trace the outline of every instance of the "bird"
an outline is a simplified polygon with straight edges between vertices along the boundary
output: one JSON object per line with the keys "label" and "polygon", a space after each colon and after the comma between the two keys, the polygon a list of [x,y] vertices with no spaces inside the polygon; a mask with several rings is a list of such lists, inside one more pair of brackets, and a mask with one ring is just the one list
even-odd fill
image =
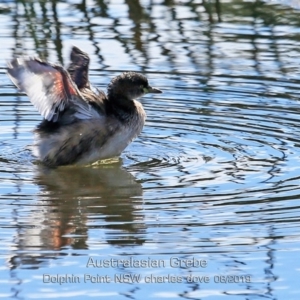
{"label": "bird", "polygon": [[70,63],[67,69],[58,64],[52,64],[37,58],[27,58],[21,57],[13,58],[7,65],[7,73],[14,85],[22,92],[26,93],[33,105],[44,119],[34,130],[34,141],[33,153],[42,164],[51,167],[76,164],[81,165],[91,164],[97,161],[120,156],[123,151],[140,133],[145,123],[146,114],[141,103],[135,100],[148,93],[162,93],[162,91],[149,85],[147,78],[142,73],[132,72],[125,72],[113,78],[108,85],[106,93],[91,86],[89,79],[89,67],[90,59],[87,53],[73,45],[70,56]]}

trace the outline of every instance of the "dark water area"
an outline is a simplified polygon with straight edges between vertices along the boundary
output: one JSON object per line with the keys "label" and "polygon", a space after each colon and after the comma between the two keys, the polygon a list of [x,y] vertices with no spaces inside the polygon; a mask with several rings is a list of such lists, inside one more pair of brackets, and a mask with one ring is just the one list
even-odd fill
{"label": "dark water area", "polygon": [[[300,274],[300,186],[300,127],[299,123],[300,103],[300,4],[296,1],[202,1],[97,0],[89,1],[1,1],[0,6],[0,110],[0,299],[230,299],[283,299],[300,300],[299,278]],[[147,121],[141,135],[123,152],[119,161],[98,163],[92,166],[73,166],[50,169],[37,163],[30,150],[33,140],[32,131],[42,118],[25,95],[17,91],[6,75],[6,61],[15,56],[38,56],[51,62],[67,65],[72,44],[80,47],[91,56],[90,80],[94,86],[104,90],[113,77],[125,71],[137,71],[146,75],[152,85],[163,90],[163,94],[145,96],[141,100],[147,114]]]}

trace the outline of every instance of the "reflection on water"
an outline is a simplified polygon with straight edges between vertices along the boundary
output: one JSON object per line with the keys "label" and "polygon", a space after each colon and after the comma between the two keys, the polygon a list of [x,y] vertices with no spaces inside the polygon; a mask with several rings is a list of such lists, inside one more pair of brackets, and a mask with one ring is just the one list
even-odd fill
{"label": "reflection on water", "polygon": [[[6,1],[0,4],[0,15],[2,54],[0,58],[0,100],[1,112],[0,161],[1,239],[0,298],[40,299],[47,293],[48,298],[73,298],[92,297],[145,299],[156,298],[218,299],[222,297],[242,299],[299,299],[298,278],[300,267],[297,259],[300,246],[299,229],[299,127],[299,109],[300,11],[292,1],[212,1],[71,1]],[[18,93],[5,74],[5,60],[15,55],[37,55],[51,61],[67,64],[70,49],[73,44],[83,48],[91,57],[91,82],[103,90],[112,77],[127,69],[144,72],[154,85],[162,88],[164,94],[141,99],[149,118],[141,136],[126,149],[118,163],[94,166],[48,169],[36,164],[31,155],[32,129],[42,120],[25,96]],[[161,259],[166,263],[163,268],[112,267],[108,268],[87,268],[88,257],[99,259]],[[115,274],[141,275],[141,282],[117,284],[95,284],[83,281],[84,273],[114,278]],[[45,284],[42,277],[46,274],[73,274],[80,277],[81,284]],[[169,264],[171,258],[207,260],[207,268],[200,268],[192,264],[175,267]],[[173,275],[183,280],[171,283],[166,279],[161,283],[145,281],[151,275],[155,277]],[[239,276],[236,282],[217,282],[227,276]],[[187,280],[189,276],[209,278],[209,282]],[[250,281],[242,281],[243,276],[250,276]]]}
{"label": "reflection on water", "polygon": [[[112,244],[123,245],[140,244],[144,241],[140,237],[144,232],[143,217],[140,211],[142,202],[142,186],[136,182],[133,176],[117,164],[94,168],[90,167],[83,168],[71,167],[60,168],[51,170],[39,167],[33,177],[34,183],[40,187],[40,194],[37,200],[37,206],[32,208],[31,214],[27,217],[26,222],[21,224],[17,238],[19,250],[28,258],[28,254],[34,250],[36,257],[39,252],[45,250],[58,250],[66,246],[71,246],[75,249],[87,249],[88,227],[103,229],[108,229],[105,236],[100,237],[105,241]],[[99,222],[94,222],[95,217]],[[43,251],[40,256],[44,257]],[[18,260],[23,259],[20,255]],[[32,228],[31,224],[36,224]]]}

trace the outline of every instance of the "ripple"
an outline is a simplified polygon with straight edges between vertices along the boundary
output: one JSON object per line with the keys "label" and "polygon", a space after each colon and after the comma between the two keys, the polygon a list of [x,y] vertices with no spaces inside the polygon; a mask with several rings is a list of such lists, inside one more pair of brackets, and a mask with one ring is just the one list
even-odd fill
{"label": "ripple", "polygon": [[[105,5],[79,5],[67,2],[50,6],[41,4],[15,6],[9,1],[2,8],[3,54],[1,61],[20,53],[40,54],[52,62],[67,60],[71,44],[79,45],[91,55],[91,82],[103,89],[112,77],[126,70],[136,70],[145,73],[152,85],[162,89],[164,94],[147,96],[141,99],[148,116],[143,133],[124,151],[118,163],[48,169],[36,164],[27,148],[32,142],[32,130],[41,119],[26,97],[17,93],[1,68],[2,89],[1,100],[0,172],[1,190],[2,264],[1,273],[8,291],[24,298],[37,298],[48,292],[50,299],[61,295],[74,299],[91,293],[96,296],[140,298],[219,298],[233,295],[240,299],[247,297],[288,298],[286,292],[298,286],[293,280],[299,272],[296,259],[300,243],[298,231],[300,210],[299,167],[300,136],[299,131],[299,11],[291,9],[291,1],[284,5],[271,1],[206,3],[199,1],[180,1],[175,3],[143,1],[134,5],[106,2]],[[41,279],[45,272],[82,274],[87,257],[92,255],[102,258],[113,257],[159,258],[169,261],[171,255],[181,258],[200,257],[208,260],[208,267],[200,272],[198,268],[130,269],[106,269],[105,273],[124,272],[161,275],[174,274],[180,276],[204,273],[213,279],[216,274],[251,274],[252,283],[233,285],[184,283],[180,284],[102,285],[91,285],[45,286]],[[29,14],[34,11],[35,27],[28,23]],[[103,274],[102,270],[89,269],[90,274]]]}

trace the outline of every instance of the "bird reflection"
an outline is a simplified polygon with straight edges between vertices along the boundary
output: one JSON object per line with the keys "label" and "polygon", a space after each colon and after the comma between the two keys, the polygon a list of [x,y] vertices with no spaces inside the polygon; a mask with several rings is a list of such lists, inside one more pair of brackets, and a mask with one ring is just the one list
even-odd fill
{"label": "bird reflection", "polygon": [[132,245],[141,245],[144,241],[145,227],[140,207],[142,202],[142,187],[133,176],[121,167],[121,162],[113,164],[99,165],[95,167],[65,167],[54,169],[48,169],[44,167],[38,167],[35,177],[35,181],[40,187],[41,192],[36,207],[32,207],[32,212],[24,222],[20,223],[18,233],[15,240],[17,245],[16,255],[11,258],[10,263],[16,267],[16,263],[29,265],[33,267],[44,259],[59,255],[66,246],[75,249],[88,249],[89,230],[95,230],[99,231],[97,243],[112,244],[117,246]]}

